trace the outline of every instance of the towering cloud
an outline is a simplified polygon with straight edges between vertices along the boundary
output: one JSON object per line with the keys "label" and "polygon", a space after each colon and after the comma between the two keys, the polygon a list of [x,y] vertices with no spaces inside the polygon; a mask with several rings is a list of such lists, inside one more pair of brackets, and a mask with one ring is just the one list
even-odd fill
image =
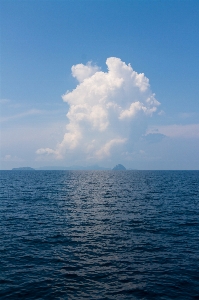
{"label": "towering cloud", "polygon": [[108,68],[108,72],[101,71],[99,67],[88,62],[87,65],[79,64],[72,66],[72,76],[76,78],[79,83],[74,90],[63,95],[63,101],[68,103],[69,107],[67,115],[68,123],[66,126],[66,132],[61,143],[57,145],[55,149],[43,148],[37,150],[37,154],[42,155],[46,154],[51,155],[58,159],[69,158],[67,159],[92,160],[106,159],[116,156],[121,153],[130,149],[136,139],[145,129],[143,125],[147,116],[152,116],[160,103],[155,99],[155,95],[151,91],[148,78],[142,73],[140,74],[133,70],[130,64],[126,64],[116,57],[109,57],[106,62]]}

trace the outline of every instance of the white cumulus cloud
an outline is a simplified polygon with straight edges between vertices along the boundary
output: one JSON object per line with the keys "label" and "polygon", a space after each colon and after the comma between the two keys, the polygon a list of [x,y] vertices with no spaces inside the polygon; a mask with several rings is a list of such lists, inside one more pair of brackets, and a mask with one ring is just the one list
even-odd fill
{"label": "white cumulus cloud", "polygon": [[86,65],[80,64],[79,64],[72,66],[71,70],[72,72],[72,76],[76,78],[80,82],[84,81],[84,79],[85,79],[92,76],[95,73],[101,69],[99,67],[95,65],[93,66],[89,61]]}
{"label": "white cumulus cloud", "polygon": [[151,91],[148,78],[142,73],[140,74],[133,70],[130,64],[126,64],[116,57],[111,57],[106,60],[107,68],[107,72],[101,71],[99,67],[89,62],[85,65],[79,64],[72,66],[72,76],[78,80],[78,84],[75,89],[62,96],[64,102],[68,102],[69,108],[67,115],[68,123],[66,126],[66,132],[61,143],[56,146],[55,149],[43,148],[37,150],[37,154],[42,155],[54,155],[55,158],[60,159],[65,158],[69,160],[77,158],[80,160],[92,159],[93,160],[105,159],[117,156],[123,151],[129,149],[132,145],[137,136],[141,136],[144,127],[145,119],[156,111],[160,103],[155,98],[155,94]]}

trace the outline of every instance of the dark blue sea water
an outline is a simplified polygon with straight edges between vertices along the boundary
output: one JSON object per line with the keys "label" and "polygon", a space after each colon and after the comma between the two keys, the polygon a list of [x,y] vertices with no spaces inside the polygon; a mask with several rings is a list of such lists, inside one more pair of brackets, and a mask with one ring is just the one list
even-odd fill
{"label": "dark blue sea water", "polygon": [[199,299],[199,171],[0,171],[0,299]]}

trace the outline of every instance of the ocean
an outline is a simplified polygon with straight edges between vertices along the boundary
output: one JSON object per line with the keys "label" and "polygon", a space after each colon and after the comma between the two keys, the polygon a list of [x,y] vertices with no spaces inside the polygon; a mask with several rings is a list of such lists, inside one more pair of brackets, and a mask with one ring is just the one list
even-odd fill
{"label": "ocean", "polygon": [[0,171],[0,299],[137,299],[199,299],[199,171]]}

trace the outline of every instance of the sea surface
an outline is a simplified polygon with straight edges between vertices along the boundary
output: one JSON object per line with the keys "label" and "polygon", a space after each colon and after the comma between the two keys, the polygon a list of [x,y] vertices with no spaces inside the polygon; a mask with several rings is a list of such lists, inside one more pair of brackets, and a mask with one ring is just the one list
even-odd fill
{"label": "sea surface", "polygon": [[199,299],[199,171],[0,171],[0,299],[124,299]]}

